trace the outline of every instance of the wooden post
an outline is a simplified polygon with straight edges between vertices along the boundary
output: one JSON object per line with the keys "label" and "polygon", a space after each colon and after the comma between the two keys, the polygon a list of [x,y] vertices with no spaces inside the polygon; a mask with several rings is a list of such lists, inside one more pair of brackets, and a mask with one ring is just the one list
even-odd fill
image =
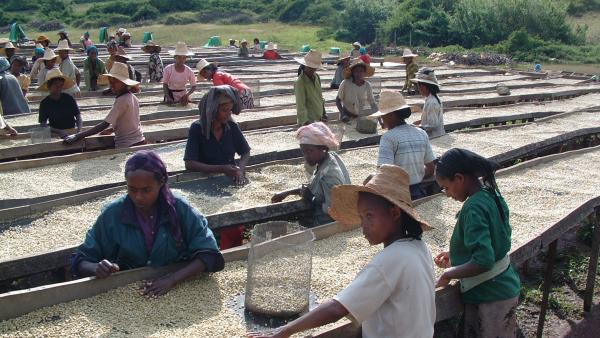
{"label": "wooden post", "polygon": [[592,245],[586,285],[586,289],[584,297],[584,312],[590,312],[592,307],[594,290],[596,275],[597,271],[599,254],[600,244],[600,207],[595,212],[592,218],[593,218],[592,224],[594,225],[594,230],[592,240]]}
{"label": "wooden post", "polygon": [[543,293],[540,314],[537,328],[537,332],[536,337],[540,338],[542,337],[546,314],[548,306],[549,294],[551,289],[553,269],[554,269],[556,252],[558,238],[550,243],[547,257],[546,268],[544,278],[543,289]]}

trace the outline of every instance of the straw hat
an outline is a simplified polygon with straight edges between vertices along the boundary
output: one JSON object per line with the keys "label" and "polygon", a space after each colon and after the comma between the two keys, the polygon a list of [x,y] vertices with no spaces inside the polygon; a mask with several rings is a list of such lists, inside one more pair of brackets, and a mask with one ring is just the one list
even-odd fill
{"label": "straw hat", "polygon": [[63,29],[64,30],[60,30],[57,34],[58,35],[65,34],[63,35],[68,36],[68,32],[67,31]]}
{"label": "straw hat", "polygon": [[75,82],[71,79],[63,74],[60,70],[59,68],[53,68],[46,74],[46,78],[44,82],[38,87],[38,90],[47,91],[49,90],[48,86],[48,82],[53,79],[58,78],[62,78],[64,81],[64,85],[63,89],[67,89],[71,88],[75,86]]}
{"label": "straw hat", "polygon": [[188,50],[188,48],[185,42],[177,42],[176,47],[174,51],[169,51],[169,54],[175,56],[190,56],[194,55],[194,53]]}
{"label": "straw hat", "polygon": [[201,58],[197,64],[196,69],[197,67],[198,71],[201,71],[208,66],[215,63],[211,62],[210,62],[205,59]]}
{"label": "straw hat", "polygon": [[0,44],[4,44],[9,42],[10,40],[8,38],[4,38],[0,37]]}
{"label": "straw hat", "polygon": [[126,29],[123,28],[119,28],[117,31],[117,33],[126,33]]}
{"label": "straw hat", "polygon": [[67,40],[62,40],[60,41],[59,42],[57,48],[54,50],[57,51],[57,52],[63,50],[72,51],[73,49],[69,47],[69,44]]}
{"label": "straw hat", "polygon": [[127,65],[123,63],[119,62],[115,62],[112,67],[109,74],[101,74],[99,77],[99,81],[106,83],[108,79],[107,78],[111,77],[116,79],[120,81],[129,86],[135,86],[139,84],[139,82],[129,79],[129,70]]}
{"label": "straw hat", "polygon": [[361,224],[361,219],[357,207],[359,196],[359,192],[367,192],[384,198],[399,208],[419,223],[424,231],[434,229],[428,223],[422,220],[414,208],[411,198],[409,186],[409,176],[407,172],[399,166],[391,165],[382,165],[371,179],[362,186],[356,185],[339,185],[334,187],[331,192],[331,206],[329,210],[330,216],[340,223],[348,225],[356,225]]}
{"label": "straw hat", "polygon": [[44,52],[44,54],[42,58],[44,60],[49,61],[54,59],[58,57],[57,56],[51,48],[46,48]]}
{"label": "straw hat", "polygon": [[157,44],[155,44],[152,40],[148,40],[145,45],[141,48],[144,52],[148,52],[153,51],[160,52],[161,50],[161,46]]}
{"label": "straw hat", "polygon": [[402,56],[403,58],[416,57],[419,55],[417,54],[413,54],[411,50],[407,48],[403,50],[403,54]]}
{"label": "straw hat", "polygon": [[427,68],[421,68],[417,73],[414,79],[409,80],[414,83],[420,83],[418,82],[432,84],[440,88],[440,86],[436,77],[433,69],[429,68],[425,67]]}
{"label": "straw hat", "polygon": [[319,69],[323,68],[322,67],[321,56],[320,52],[313,50],[311,50],[302,58],[297,57],[293,59],[302,65],[312,68]]}
{"label": "straw hat", "polygon": [[131,34],[128,32],[126,32],[122,34],[122,38],[124,39],[129,38],[131,38]]}
{"label": "straw hat", "polygon": [[7,49],[16,49],[16,47],[12,44],[13,43],[9,41],[7,42],[6,42],[4,47],[2,48]]}
{"label": "straw hat", "polygon": [[368,116],[371,118],[377,118],[402,109],[410,108],[403,96],[400,92],[393,91],[387,90],[383,90],[380,94],[379,107],[379,111]]}
{"label": "straw hat", "polygon": [[127,54],[125,50],[122,46],[119,46],[117,50],[116,56],[124,58],[128,60],[131,60],[131,57],[128,55]]}
{"label": "straw hat", "polygon": [[350,66],[345,69],[344,70],[344,78],[347,79],[351,77],[353,68],[359,66],[364,66],[366,71],[365,73],[365,77],[369,77],[373,76],[375,72],[375,68],[367,64],[363,61],[360,59],[356,59]]}
{"label": "straw hat", "polygon": [[363,46],[359,43],[361,42],[355,41],[357,42],[352,43],[352,45],[360,48],[361,47]]}
{"label": "straw hat", "polygon": [[273,43],[274,42],[269,42],[266,47],[265,49],[268,50],[276,50],[278,49],[278,45]]}
{"label": "straw hat", "polygon": [[242,39],[240,43],[241,44],[247,43],[249,42],[245,39]]}
{"label": "straw hat", "polygon": [[46,41],[50,42],[50,40],[47,36],[43,35],[42,35],[38,36],[38,37],[35,42],[40,43]]}

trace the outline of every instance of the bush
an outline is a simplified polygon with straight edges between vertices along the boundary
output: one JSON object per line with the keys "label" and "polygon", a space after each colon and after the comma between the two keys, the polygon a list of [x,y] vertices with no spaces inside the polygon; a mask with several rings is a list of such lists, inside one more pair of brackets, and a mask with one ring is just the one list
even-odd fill
{"label": "bush", "polygon": [[310,3],[309,0],[298,0],[296,1],[291,1],[282,11],[279,16],[279,20],[283,22],[291,22],[295,21],[302,16],[304,12],[308,7]]}
{"label": "bush", "polygon": [[158,17],[160,13],[157,9],[149,4],[144,4],[143,6],[138,9],[132,17],[133,22],[134,21],[138,21],[154,19]]}
{"label": "bush", "polygon": [[586,11],[600,10],[600,0],[570,0],[568,4],[567,9],[568,13],[572,15],[579,16],[583,15]]}
{"label": "bush", "polygon": [[342,12],[337,21],[332,24],[338,28],[335,34],[336,39],[349,42],[357,40],[364,44],[372,43],[376,38],[380,23],[386,21],[394,4],[394,1],[378,0],[369,1],[355,0],[348,0],[345,11]]}
{"label": "bush", "polygon": [[167,15],[167,17],[163,20],[164,24],[169,25],[181,25],[194,23],[199,21],[198,15],[194,13],[188,12],[184,12],[186,13],[179,13]]}

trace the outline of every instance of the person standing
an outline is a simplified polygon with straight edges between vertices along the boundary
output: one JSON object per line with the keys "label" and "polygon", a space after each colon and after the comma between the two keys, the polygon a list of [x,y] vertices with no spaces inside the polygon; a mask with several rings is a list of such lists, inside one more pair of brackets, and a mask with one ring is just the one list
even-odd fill
{"label": "person standing", "polygon": [[297,78],[294,85],[297,111],[297,122],[299,126],[307,125],[317,121],[327,122],[328,119],[325,110],[320,78],[316,71],[322,68],[321,57],[321,53],[312,49],[302,58],[294,58],[300,65]]}
{"label": "person standing", "polygon": [[76,85],[70,88],[65,90],[65,94],[66,93],[75,97],[81,97],[81,92],[79,86],[81,78],[80,70],[76,67],[69,54],[73,49],[69,47],[67,40],[61,40],[58,45],[55,51],[59,54],[60,60],[59,68],[64,75],[68,77],[75,82]]}
{"label": "person standing", "polygon": [[425,99],[422,111],[421,120],[415,121],[414,124],[421,127],[431,137],[437,137],[445,134],[442,102],[439,97],[440,88],[433,69],[427,68],[421,68],[412,80],[410,81],[416,84],[420,93]]}
{"label": "person standing", "polygon": [[[163,81],[164,101],[169,104],[180,103],[185,106],[189,103],[191,99],[190,97],[196,89],[196,78],[192,69],[185,64],[188,57],[193,55],[194,53],[188,50],[187,45],[183,42],[178,42],[174,51],[170,51],[169,54],[173,56],[176,62],[165,67]],[[187,88],[188,84],[190,86],[189,91]]]}
{"label": "person standing", "polygon": [[26,95],[29,89],[29,85],[31,84],[31,79],[27,74],[22,73],[23,69],[27,66],[27,59],[23,56],[19,56],[15,55],[10,59],[11,65],[11,74],[16,77],[23,92],[23,96],[27,99]]}
{"label": "person standing", "polygon": [[214,86],[228,85],[232,87],[237,91],[241,101],[241,109],[250,109],[254,108],[254,99],[252,91],[249,86],[248,86],[235,76],[220,70],[217,65],[204,59],[200,59],[197,65],[199,79],[210,80]]}
{"label": "person standing", "polygon": [[402,89],[402,93],[406,93],[409,95],[416,93],[416,85],[410,80],[414,79],[419,69],[419,67],[415,60],[416,57],[418,57],[418,54],[414,54],[410,49],[404,49],[402,58],[406,66],[406,78],[405,83]]}
{"label": "person standing", "polygon": [[160,56],[161,46],[156,44],[150,40],[145,45],[142,49],[145,52],[150,54],[148,65],[148,78],[149,82],[153,83],[157,83],[162,82],[164,73],[164,67],[163,62]]}
{"label": "person standing", "polygon": [[350,56],[351,55],[347,54],[345,55],[340,57],[337,61],[337,67],[333,78],[331,82],[330,87],[332,89],[339,89],[340,84],[341,84],[344,79],[344,71],[350,64]]}

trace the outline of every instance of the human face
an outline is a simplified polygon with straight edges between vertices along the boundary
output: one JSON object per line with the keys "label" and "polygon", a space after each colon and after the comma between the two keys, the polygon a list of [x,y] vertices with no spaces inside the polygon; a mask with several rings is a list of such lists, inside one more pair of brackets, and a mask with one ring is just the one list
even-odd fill
{"label": "human face", "polygon": [[49,40],[43,40],[45,41],[41,41],[40,44],[44,47],[48,47],[50,42]]}
{"label": "human face", "polygon": [[443,192],[449,197],[460,202],[464,202],[469,196],[466,178],[463,174],[457,174],[452,178],[441,177],[440,175],[436,173],[436,180],[438,184],[442,189]]}
{"label": "human face", "polygon": [[394,236],[398,229],[398,225],[401,220],[402,210],[396,206],[390,206],[383,198],[373,194],[368,194],[360,193],[357,206],[361,221],[361,225],[363,234],[367,240],[371,245],[377,245],[383,243],[387,246],[394,238]]}
{"label": "human face", "polygon": [[127,173],[126,178],[128,194],[136,208],[144,212],[151,212],[153,209],[159,196],[160,190],[164,183],[158,181],[153,173],[143,170],[137,170]]}
{"label": "human face", "polygon": [[69,56],[69,51],[67,50],[60,50],[58,53],[58,54],[63,60],[68,58]]}
{"label": "human face", "polygon": [[13,61],[13,62],[11,65],[10,72],[13,74],[20,74],[21,71],[23,67],[23,65],[21,62],[17,61]]}
{"label": "human face", "polygon": [[11,48],[7,48],[9,49],[5,49],[5,54],[7,59],[10,59],[15,53],[15,49]]}
{"label": "human face", "polygon": [[314,166],[322,162],[327,152],[323,147],[317,146],[315,145],[301,144],[300,147],[303,153],[305,160],[309,165]]}
{"label": "human face", "polygon": [[231,118],[233,106],[234,106],[233,102],[227,102],[229,103],[225,103],[219,104],[218,110],[217,114],[215,118],[215,121],[222,124],[226,124],[229,120]]}
{"label": "human face", "polygon": [[418,88],[421,95],[427,97],[425,96],[429,96],[430,92],[428,88],[425,84],[419,82],[418,84]]}
{"label": "human face", "polygon": [[111,47],[106,50],[108,51],[110,55],[116,55],[117,49],[116,47]]}
{"label": "human face", "polygon": [[387,130],[394,128],[397,124],[397,118],[395,114],[391,113],[381,116],[380,121],[382,128],[389,129]]}
{"label": "human face", "polygon": [[65,81],[62,79],[56,79],[52,81],[48,88],[50,93],[50,94],[55,96],[60,95],[63,90]]}
{"label": "human face", "polygon": [[127,89],[127,85],[119,80],[116,79],[112,77],[109,77],[109,83],[111,88],[114,93],[121,93],[126,91]]}
{"label": "human face", "polygon": [[210,71],[206,68],[203,68],[200,72],[201,77],[207,80],[210,80],[212,77],[212,71]]}
{"label": "human face", "polygon": [[187,59],[187,57],[185,56],[178,55],[174,57],[176,65],[179,66],[184,65]]}
{"label": "human face", "polygon": [[96,60],[97,58],[97,52],[93,51],[89,53],[89,58],[92,60]]}
{"label": "human face", "polygon": [[45,64],[47,69],[51,69],[54,68],[55,64],[57,60],[56,58],[49,60],[45,60]]}
{"label": "human face", "polygon": [[313,77],[316,72],[317,69],[316,68],[312,68],[307,66],[304,67],[304,72],[307,76],[312,77]]}
{"label": "human face", "polygon": [[355,66],[352,70],[352,74],[355,81],[363,81],[365,76],[366,70],[364,66]]}

